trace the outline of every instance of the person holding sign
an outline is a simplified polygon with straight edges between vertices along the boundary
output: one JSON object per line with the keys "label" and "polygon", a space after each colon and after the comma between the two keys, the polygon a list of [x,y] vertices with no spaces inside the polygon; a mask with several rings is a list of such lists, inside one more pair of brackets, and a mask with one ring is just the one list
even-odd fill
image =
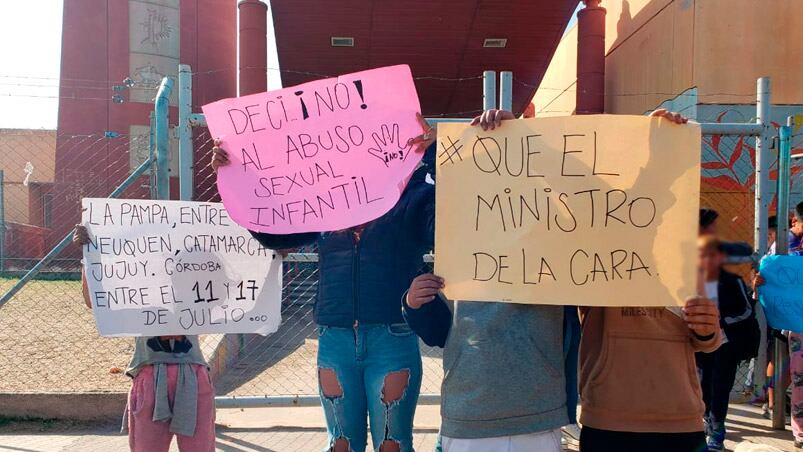
{"label": "person holding sign", "polygon": [[[396,205],[380,218],[358,226],[338,231],[280,235],[251,232],[263,246],[273,249],[288,249],[317,243],[319,259],[319,282],[314,314],[318,330],[318,375],[320,396],[326,419],[330,451],[364,451],[367,443],[366,416],[370,419],[373,449],[387,451],[413,451],[413,420],[422,378],[422,365],[417,337],[403,320],[400,298],[422,266],[422,255],[432,250],[434,239],[434,186],[425,181],[427,170],[420,166],[412,175]],[[418,120],[425,133],[409,143],[420,152],[434,142],[434,131],[419,114]],[[215,170],[229,163],[228,153],[216,141],[211,165]]]}
{"label": "person holding sign", "polygon": [[[208,365],[201,352],[197,336],[160,336],[156,337],[136,337],[134,352],[125,374],[132,378],[132,385],[124,414],[123,429],[128,431],[130,451],[135,452],[168,452],[174,434],[180,451],[185,452],[215,452],[215,392],[208,371]],[[86,227],[80,224],[75,227],[72,241],[79,246],[86,246],[90,240]],[[92,304],[85,273],[82,266],[82,291],[85,303],[92,310]]]}
{"label": "person holding sign", "polygon": [[[711,353],[720,346],[721,335],[718,306],[703,295],[703,288],[698,288],[699,296],[687,299],[679,315],[669,308],[651,307],[580,307],[583,330],[580,348],[581,439],[580,452],[607,452],[614,446],[619,450],[648,450],[654,452],[693,452],[706,450],[706,438],[702,419],[705,410],[693,352]],[[661,109],[650,114],[683,125],[688,120],[680,115]]]}
{"label": "person holding sign", "polygon": [[[443,452],[465,452],[493,450],[555,452],[560,451],[560,427],[568,424],[564,372],[563,335],[563,306],[530,305],[496,302],[471,302],[455,301],[453,311],[439,293],[446,282],[434,274],[423,274],[414,279],[404,299],[404,314],[410,326],[428,345],[443,347],[445,377],[441,390],[441,439]],[[471,122],[485,130],[494,129],[515,118],[511,112],[490,109]]]}
{"label": "person holding sign", "polygon": [[[796,257],[776,256],[765,256],[760,267],[764,275],[758,273],[754,276],[753,285],[759,294],[771,328],[782,330],[781,337],[788,337],[789,349],[789,371],[792,385],[791,398],[791,423],[796,449],[803,449],[803,332],[795,327],[800,324],[800,317],[796,315],[799,301],[794,293],[799,293],[799,284],[796,276],[797,272],[794,266],[784,266],[774,259],[796,259]],[[788,256],[803,256],[803,201],[795,206],[788,237]],[[785,390],[787,381],[775,383],[775,390]],[[765,277],[769,278],[775,276],[768,281],[776,287],[765,287]],[[779,361],[774,365],[782,365]],[[778,410],[783,407],[773,407]]]}
{"label": "person holding sign", "polygon": [[704,276],[705,296],[718,304],[721,315],[720,323],[723,333],[723,343],[717,350],[710,353],[696,353],[696,359],[701,378],[702,393],[706,411],[704,418],[709,452],[724,451],[725,425],[730,393],[735,381],[736,373],[741,361],[757,356],[761,333],[754,311],[755,303],[749,290],[740,276],[727,272],[722,267],[726,257],[721,242],[713,236],[704,236],[699,239],[699,260]]}
{"label": "person holding sign", "polygon": [[[442,430],[444,451],[517,450],[560,451],[557,428],[566,423],[566,416],[561,339],[562,306],[526,305],[491,302],[455,302],[453,314],[439,292],[446,286],[440,277],[429,274],[415,278],[406,297],[404,312],[409,323],[427,344],[444,346],[444,365],[448,376],[442,386]],[[705,450],[702,416],[703,404],[693,356],[693,351],[714,351],[720,344],[719,315],[715,304],[701,296],[687,300],[681,317],[666,308],[609,307],[582,308],[583,333],[580,348],[581,424],[581,452],[617,450],[690,451]],[[489,111],[474,120],[484,129],[494,129],[513,117],[509,112]],[[680,114],[659,110],[652,114],[680,124],[687,122]],[[515,362],[516,372],[499,371],[510,367]]]}

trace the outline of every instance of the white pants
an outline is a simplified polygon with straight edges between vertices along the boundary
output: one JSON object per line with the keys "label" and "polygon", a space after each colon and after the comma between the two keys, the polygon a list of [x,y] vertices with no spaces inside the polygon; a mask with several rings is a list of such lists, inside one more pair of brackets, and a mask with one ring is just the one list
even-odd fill
{"label": "white pants", "polygon": [[562,452],[560,440],[561,436],[559,428],[554,430],[521,435],[498,437],[470,439],[442,437],[442,446],[443,452]]}

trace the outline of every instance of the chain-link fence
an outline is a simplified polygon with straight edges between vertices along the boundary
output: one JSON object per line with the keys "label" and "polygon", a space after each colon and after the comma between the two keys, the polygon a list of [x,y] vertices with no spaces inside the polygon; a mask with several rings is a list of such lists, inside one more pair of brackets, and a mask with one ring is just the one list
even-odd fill
{"label": "chain-link fence", "polygon": [[[719,215],[717,222],[718,233],[726,240],[747,243],[750,250],[754,249],[755,161],[755,136],[704,135],[702,149],[700,207],[716,210]],[[744,361],[739,367],[731,397],[735,400],[751,400],[754,395],[756,378],[750,372],[761,372]],[[752,269],[752,263],[730,264],[728,269],[747,277]],[[717,122],[715,118],[705,118],[709,122]]]}
{"label": "chain-link fence", "polygon": [[[0,230],[4,231],[0,262],[0,293],[4,294],[70,232],[81,216],[81,199],[85,197],[107,197],[141,163],[149,158],[150,135],[147,126],[141,135],[121,135],[102,132],[94,134],[72,135],[49,130],[0,130],[0,169],[3,175]],[[43,267],[42,272],[0,308],[0,393],[125,392],[130,382],[117,371],[125,367],[134,349],[130,340],[102,338],[97,335],[91,311],[83,303],[80,280],[80,249],[69,246]],[[128,198],[150,198],[151,186],[150,174],[146,174],[134,181],[122,196]]]}
{"label": "chain-link fence", "polygon": [[[121,135],[110,133],[71,135],[49,131],[1,130],[0,136],[0,168],[3,177],[0,216],[4,242],[0,247],[0,293],[4,293],[63,238],[80,219],[80,198],[108,196],[140,163],[152,157],[153,139],[147,126],[136,135]],[[80,250],[70,246],[45,265],[43,272],[0,308],[0,393],[125,393],[131,382],[122,373],[133,351],[132,340],[98,337],[91,312],[83,303],[79,279]],[[201,339],[206,357],[212,362],[218,396],[307,396],[313,400],[318,391],[316,370],[317,336],[312,314],[318,279],[318,269],[314,246],[285,262],[281,328],[270,336],[244,335],[210,336]],[[754,226],[755,144],[754,136],[703,135],[701,205],[719,211],[719,231],[724,239],[744,242],[752,247]],[[214,173],[209,166],[213,141],[206,128],[193,128],[194,169],[194,200],[219,202]],[[440,350],[422,346],[424,373],[421,394],[438,394],[443,376]],[[751,114],[731,109],[699,113],[699,122],[752,123]],[[153,198],[153,170],[138,178],[122,195],[126,198]],[[747,389],[748,368],[745,363],[737,377],[734,394]],[[793,169],[792,202],[803,192],[794,183],[803,166]],[[732,268],[743,275],[749,271],[749,263]],[[769,179],[776,180],[775,163]],[[754,107],[744,106],[745,112],[754,112]],[[171,185],[177,186],[177,177],[171,177]],[[755,367],[756,375],[765,369]]]}
{"label": "chain-link fence", "polygon": [[[3,200],[2,217],[5,229],[0,287],[4,292],[53,247],[80,219],[80,198],[108,196],[136,165],[149,157],[151,137],[146,127],[141,135],[90,134],[69,136],[51,131],[3,131],[0,135]],[[0,336],[7,345],[0,350],[0,391],[67,392],[126,391],[128,381],[112,372],[125,367],[131,351],[130,340],[97,338],[90,311],[82,305],[79,280],[79,250],[68,247],[47,265],[38,279],[25,286],[2,310]],[[317,344],[312,312],[317,282],[317,262],[285,262],[282,310],[283,322],[279,331],[269,336],[245,335],[232,342],[236,348],[217,384],[219,395],[313,395],[317,393],[315,362]],[[700,205],[716,209],[720,214],[720,234],[727,239],[753,244],[753,227],[755,137],[706,135],[703,140],[703,174]],[[206,128],[195,128],[193,141],[195,152],[195,199],[199,201],[219,201],[214,174],[207,164],[211,159],[212,138]],[[425,372],[422,393],[438,393],[442,376],[439,350],[423,347]],[[126,198],[151,198],[151,171],[124,192]],[[15,359],[26,354],[49,368],[46,379],[32,377],[37,375],[34,369],[25,370],[15,364]],[[725,112],[700,120],[737,122]],[[739,266],[736,271],[746,272],[749,266]],[[210,347],[220,345],[218,340],[209,342]],[[314,248],[299,251],[314,253]]]}
{"label": "chain-link fence", "polygon": [[[749,249],[755,249],[755,224],[756,140],[755,136],[704,135],[702,142],[701,195],[701,207],[712,208],[720,214],[717,223],[718,234],[725,240],[746,243]],[[765,382],[766,348],[761,348],[759,357],[753,363],[743,362],[738,371],[731,397],[736,400],[754,400],[765,395],[762,386]],[[726,106],[698,106],[698,122],[726,123],[751,123],[755,121],[755,106]],[[803,199],[802,179],[803,161],[793,161],[791,180],[790,207]],[[771,199],[768,216],[775,215],[777,205],[778,161],[777,146],[773,146],[769,177],[771,188]],[[752,262],[728,265],[728,270],[748,278],[758,260]],[[791,112],[788,108],[776,107],[772,123],[775,129],[784,122],[783,118]],[[803,138],[792,144],[799,152],[803,150]],[[736,257],[735,261],[745,261]]]}
{"label": "chain-link fence", "polygon": [[[265,337],[257,335],[242,335],[237,342],[238,348],[236,361],[221,374],[216,387],[219,396],[315,396],[318,392],[316,365],[317,347],[317,334],[312,312],[317,289],[318,275],[317,259],[298,254],[285,261],[284,268],[282,307],[282,324],[277,332]],[[206,128],[195,128],[193,140],[196,160],[194,200],[212,202],[220,201],[215,182],[215,176],[209,165],[213,140]],[[421,393],[438,394],[442,380],[441,351],[421,343],[424,371]],[[315,246],[298,249],[299,253],[316,253]],[[431,268],[422,263],[422,269]]]}
{"label": "chain-link fence", "polygon": [[[106,197],[150,154],[151,137],[146,128],[145,134],[128,136],[110,134],[65,135],[50,131],[3,131],[0,135],[3,176],[2,216],[6,233],[2,257],[1,293],[5,293],[55,246],[80,220],[80,202],[83,197]],[[5,345],[0,350],[0,393],[47,393],[126,392],[130,383],[122,373],[133,351],[133,341],[123,338],[102,338],[97,335],[91,311],[84,305],[80,285],[80,249],[70,246],[50,260],[36,279],[25,285],[11,300],[0,307],[0,339]],[[315,364],[317,346],[312,311],[317,285],[317,261],[285,263],[281,329],[270,336],[240,335],[229,341],[231,359],[217,368],[218,395],[317,395]],[[195,199],[201,201],[219,201],[214,174],[209,167],[212,142],[206,129],[196,129],[194,140],[196,152]],[[438,392],[441,377],[439,352],[428,352],[425,392]],[[152,197],[152,170],[123,193],[124,198],[144,199]],[[201,341],[206,357],[212,359],[224,342],[219,338],[207,338]],[[300,250],[314,253],[314,249]]]}

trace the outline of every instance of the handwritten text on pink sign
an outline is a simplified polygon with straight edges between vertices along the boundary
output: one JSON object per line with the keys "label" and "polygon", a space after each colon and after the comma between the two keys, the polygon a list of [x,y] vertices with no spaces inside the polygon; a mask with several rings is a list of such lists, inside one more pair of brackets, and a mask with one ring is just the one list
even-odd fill
{"label": "handwritten text on pink sign", "polygon": [[222,140],[221,147],[227,151],[231,164],[218,169],[218,188],[227,211],[235,222],[251,230],[277,234],[338,230],[365,223],[379,217],[391,209],[399,199],[407,179],[421,159],[421,154],[408,145],[408,140],[423,133],[415,115],[421,109],[408,65],[399,65],[350,74],[269,92],[214,102],[203,107],[211,135]]}

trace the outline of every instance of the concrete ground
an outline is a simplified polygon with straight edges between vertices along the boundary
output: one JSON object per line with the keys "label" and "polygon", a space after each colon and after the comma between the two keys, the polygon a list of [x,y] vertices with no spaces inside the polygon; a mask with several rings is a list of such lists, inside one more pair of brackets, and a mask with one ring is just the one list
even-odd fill
{"label": "concrete ground", "polygon": [[[228,409],[218,411],[217,451],[229,452],[254,451],[259,452],[275,452],[320,451],[325,444],[326,436],[322,414],[320,408],[265,408],[241,410]],[[54,452],[67,451],[94,452],[127,451],[127,438],[119,433],[119,425],[113,421],[100,425],[90,425],[65,422],[32,421],[20,422],[0,420],[0,451],[17,452]],[[760,409],[749,405],[732,405],[729,416],[727,449],[732,450],[738,442],[747,441],[758,444],[772,445],[783,451],[793,451],[791,431],[771,431],[769,421],[761,417]],[[422,406],[417,410],[415,433],[415,448],[420,451],[429,451],[433,449],[440,421],[437,406]],[[172,450],[178,450],[174,442]]]}

